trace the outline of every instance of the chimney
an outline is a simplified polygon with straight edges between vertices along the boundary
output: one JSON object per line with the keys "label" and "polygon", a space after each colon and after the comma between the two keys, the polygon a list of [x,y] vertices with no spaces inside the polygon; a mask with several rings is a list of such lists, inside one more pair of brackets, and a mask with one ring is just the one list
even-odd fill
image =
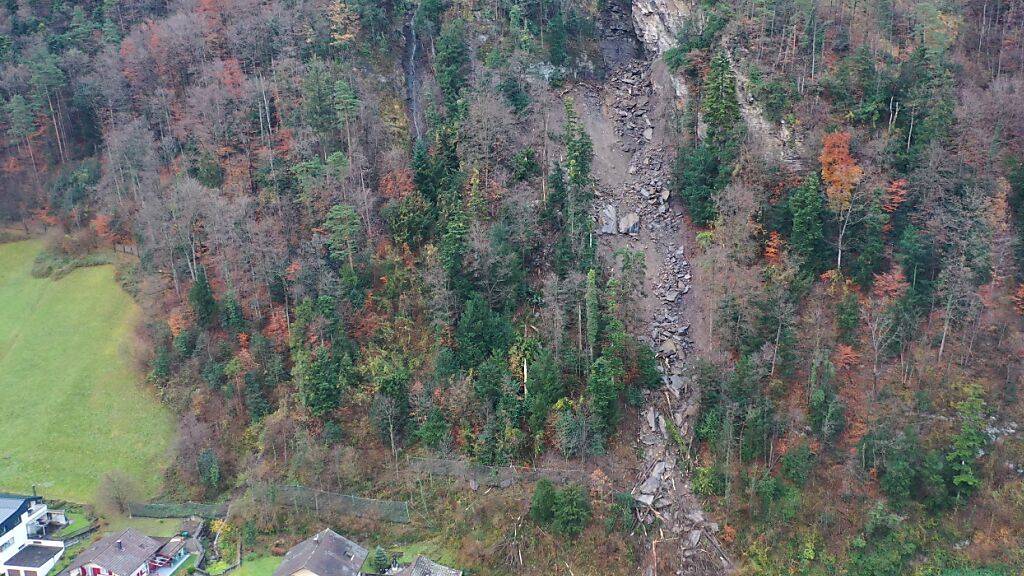
{"label": "chimney", "polygon": [[115,543],[117,550],[122,551],[123,549],[123,544],[122,540],[118,539]]}

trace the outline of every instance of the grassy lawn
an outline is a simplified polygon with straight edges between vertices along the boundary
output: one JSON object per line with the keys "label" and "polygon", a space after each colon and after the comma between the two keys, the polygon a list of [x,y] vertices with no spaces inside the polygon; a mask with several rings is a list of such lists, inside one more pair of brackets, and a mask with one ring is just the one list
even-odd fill
{"label": "grassy lawn", "polygon": [[102,534],[107,534],[120,532],[128,528],[132,528],[146,535],[160,537],[168,537],[177,534],[181,527],[182,519],[178,518],[170,518],[166,519],[154,518],[145,518],[137,517],[133,518],[123,517],[112,517],[106,519],[107,524],[98,531]]}
{"label": "grassy lawn", "polygon": [[[401,552],[401,556],[400,563],[410,563],[414,561],[417,555],[423,555],[438,563],[450,566],[454,566],[458,564],[454,554],[441,545],[433,541],[423,541],[415,543],[387,548],[385,549],[390,553]],[[372,548],[370,551],[372,556],[373,551]]]}
{"label": "grassy lawn", "polygon": [[92,503],[99,481],[107,471],[122,470],[136,478],[148,494],[154,494],[159,485],[161,457],[167,453],[174,430],[171,416],[150,393],[138,387],[139,378],[124,353],[139,309],[115,281],[110,265],[76,270],[59,281],[32,278],[29,272],[42,244],[36,241],[0,244],[0,398],[0,472],[0,491],[30,493],[33,483],[45,497]]}
{"label": "grassy lawn", "polygon": [[230,573],[230,576],[271,576],[276,568],[282,563],[284,557],[272,556],[262,556],[250,560],[243,558],[243,561],[239,567]]}
{"label": "grassy lawn", "polygon": [[79,509],[66,509],[66,515],[69,521],[69,524],[57,532],[53,534],[53,538],[62,539],[70,535],[76,534],[90,525],[90,521],[84,512]]}
{"label": "grassy lawn", "polygon": [[182,576],[188,574],[189,570],[196,566],[196,555],[189,555],[189,556],[170,576]]}

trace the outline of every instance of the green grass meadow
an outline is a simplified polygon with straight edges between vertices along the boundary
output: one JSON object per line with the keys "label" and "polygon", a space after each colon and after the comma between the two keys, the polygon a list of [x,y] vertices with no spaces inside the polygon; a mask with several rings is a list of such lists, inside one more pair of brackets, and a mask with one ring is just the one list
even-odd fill
{"label": "green grass meadow", "polygon": [[34,483],[42,496],[86,503],[93,502],[97,486],[106,471],[121,470],[137,479],[149,496],[158,489],[162,468],[174,431],[173,417],[150,392],[143,389],[125,353],[139,310],[115,280],[111,265],[78,269],[58,281],[31,277],[32,262],[43,246],[38,240],[0,244],[0,491],[27,493]]}

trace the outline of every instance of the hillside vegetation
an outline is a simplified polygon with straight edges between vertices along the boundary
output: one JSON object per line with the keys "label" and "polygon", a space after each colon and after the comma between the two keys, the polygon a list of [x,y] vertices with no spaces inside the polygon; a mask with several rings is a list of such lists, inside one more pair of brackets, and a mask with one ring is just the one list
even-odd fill
{"label": "hillside vegetation", "polygon": [[[0,95],[3,100],[0,217],[9,228],[57,235],[45,257],[57,274],[114,250],[138,257],[118,263],[119,277],[139,304],[140,365],[179,427],[163,478],[163,498],[233,502],[221,545],[263,557],[332,520],[321,509],[298,510],[273,497],[280,483],[411,503],[409,525],[346,519],[346,533],[397,549],[431,549],[481,574],[718,573],[727,554],[738,573],[871,576],[1019,574],[1024,565],[1024,397],[1024,7],[1019,0],[795,0],[678,2],[663,0],[99,0],[38,2],[0,1]],[[142,393],[56,398],[76,417],[56,419],[34,403],[54,368],[78,374],[128,373],[115,343],[126,328],[87,290],[37,303],[71,281],[109,279],[110,268],[90,268],[52,282],[5,275],[13,296],[0,304],[32,320],[4,351],[2,381],[17,393],[19,426],[4,439],[27,462],[76,464],[51,473],[5,467],[13,482],[82,478],[68,493],[87,497],[97,481],[120,502],[133,476],[151,488],[170,423],[117,403]],[[558,467],[584,470],[577,481],[489,487],[411,467],[415,455],[495,467]],[[66,438],[112,439],[88,458]],[[121,463],[130,478],[101,475],[110,461]],[[126,380],[92,378],[98,390]],[[631,17],[650,43],[641,51]]]}

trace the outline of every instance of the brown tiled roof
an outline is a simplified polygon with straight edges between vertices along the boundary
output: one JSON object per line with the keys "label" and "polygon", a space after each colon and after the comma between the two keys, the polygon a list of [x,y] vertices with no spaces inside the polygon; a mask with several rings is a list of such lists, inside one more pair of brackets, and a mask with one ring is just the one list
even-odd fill
{"label": "brown tiled roof", "polygon": [[64,573],[71,572],[87,564],[95,564],[118,576],[128,576],[154,555],[163,543],[130,528],[121,532],[103,538],[79,554]]}
{"label": "brown tiled roof", "polygon": [[329,529],[325,529],[314,536],[298,544],[289,551],[273,576],[290,576],[299,570],[306,569],[319,576],[358,576],[362,565],[368,553],[366,549]]}
{"label": "brown tiled roof", "polygon": [[440,564],[433,561],[425,556],[418,555],[413,563],[399,571],[393,576],[462,576],[463,572]]}

